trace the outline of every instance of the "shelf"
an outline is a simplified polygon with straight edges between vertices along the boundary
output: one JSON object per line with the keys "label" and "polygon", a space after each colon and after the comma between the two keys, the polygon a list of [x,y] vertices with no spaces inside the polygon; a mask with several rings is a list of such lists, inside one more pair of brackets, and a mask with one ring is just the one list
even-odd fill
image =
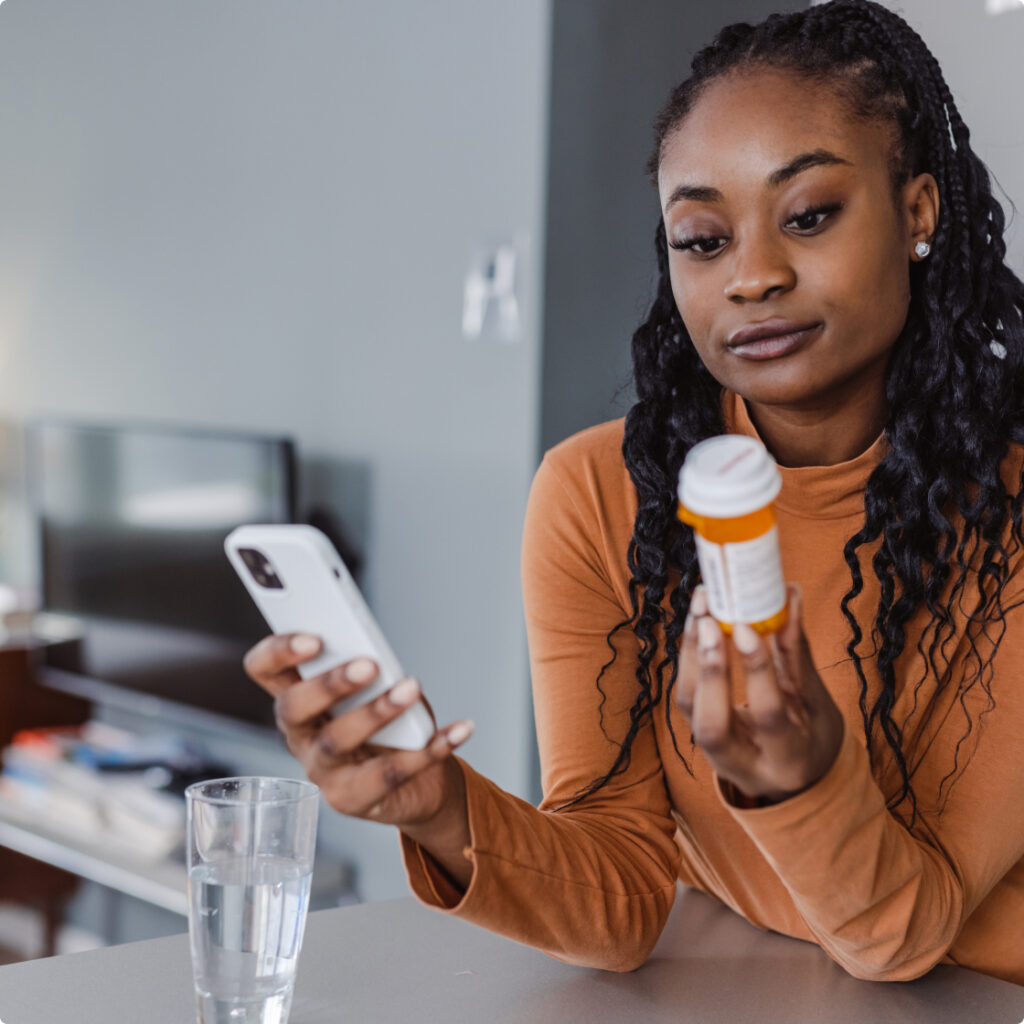
{"label": "shelf", "polygon": [[186,871],[184,862],[171,858],[151,862],[127,856],[112,849],[108,840],[90,840],[77,831],[61,829],[51,821],[43,821],[9,802],[0,802],[0,845],[69,871],[82,877],[181,915],[187,916]]}
{"label": "shelf", "polygon": [[[183,916],[187,916],[186,866],[183,861],[173,857],[155,861],[146,861],[112,849],[109,839],[90,840],[77,831],[61,829],[51,821],[43,821],[10,802],[0,802],[0,845],[63,869],[104,886]],[[314,869],[310,905],[311,909],[321,909],[358,901],[351,887],[350,869],[342,862],[318,854]]]}

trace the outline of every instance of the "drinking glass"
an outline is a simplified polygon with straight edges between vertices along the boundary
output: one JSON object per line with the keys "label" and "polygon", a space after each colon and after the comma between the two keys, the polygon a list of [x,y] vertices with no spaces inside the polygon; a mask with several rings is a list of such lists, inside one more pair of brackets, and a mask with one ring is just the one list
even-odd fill
{"label": "drinking glass", "polygon": [[286,1024],[290,1010],[296,968],[304,931],[313,865],[320,790],[310,782],[270,777],[236,777],[196,783],[187,788],[189,934],[200,1024]]}

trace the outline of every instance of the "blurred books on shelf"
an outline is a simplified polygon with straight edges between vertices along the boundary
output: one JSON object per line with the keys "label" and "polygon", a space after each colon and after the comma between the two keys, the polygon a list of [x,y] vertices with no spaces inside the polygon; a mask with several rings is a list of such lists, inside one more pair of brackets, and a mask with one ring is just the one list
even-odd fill
{"label": "blurred books on shelf", "polygon": [[102,843],[112,853],[146,862],[183,855],[185,820],[184,787],[196,778],[228,773],[204,762],[199,753],[184,740],[170,736],[137,736],[100,723],[88,722],[80,726],[21,730],[2,753],[3,770],[0,774],[0,807],[15,809],[44,826],[89,843]]}

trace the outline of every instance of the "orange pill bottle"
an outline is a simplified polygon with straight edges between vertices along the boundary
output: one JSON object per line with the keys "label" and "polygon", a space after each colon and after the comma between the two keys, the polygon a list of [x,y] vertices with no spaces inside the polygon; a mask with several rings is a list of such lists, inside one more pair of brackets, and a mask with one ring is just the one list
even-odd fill
{"label": "orange pill bottle", "polygon": [[782,487],[781,477],[774,459],[759,440],[739,435],[723,435],[700,442],[691,449],[680,472],[678,491],[678,518],[694,529],[698,559],[711,614],[728,634],[736,623],[747,623],[763,636],[779,629],[786,621],[786,592],[780,557],[774,501]]}

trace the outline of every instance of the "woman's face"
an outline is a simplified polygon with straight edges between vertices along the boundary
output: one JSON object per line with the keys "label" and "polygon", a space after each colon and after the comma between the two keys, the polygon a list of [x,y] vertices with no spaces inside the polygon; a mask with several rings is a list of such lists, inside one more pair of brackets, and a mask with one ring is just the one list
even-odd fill
{"label": "woman's face", "polygon": [[[718,382],[758,404],[814,410],[881,394],[888,355],[906,319],[910,295],[909,272],[915,242],[932,239],[937,212],[937,188],[931,175],[921,175],[904,185],[898,209],[893,200],[889,160],[892,141],[886,127],[856,120],[831,90],[790,73],[764,70],[714,81],[666,141],[659,170],[659,191],[669,251],[670,278],[675,302],[701,359]],[[758,326],[776,336],[751,341],[738,333]]]}

